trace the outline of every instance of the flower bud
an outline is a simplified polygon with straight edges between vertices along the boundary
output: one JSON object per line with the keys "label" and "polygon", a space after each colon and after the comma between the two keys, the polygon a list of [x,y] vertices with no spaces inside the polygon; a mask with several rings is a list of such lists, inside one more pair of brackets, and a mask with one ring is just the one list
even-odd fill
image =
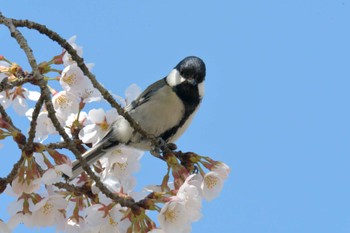
{"label": "flower bud", "polygon": [[50,72],[51,70],[51,65],[50,67],[49,63],[45,62],[41,62],[43,63],[40,63],[38,67],[39,69],[39,71],[41,74],[45,74]]}

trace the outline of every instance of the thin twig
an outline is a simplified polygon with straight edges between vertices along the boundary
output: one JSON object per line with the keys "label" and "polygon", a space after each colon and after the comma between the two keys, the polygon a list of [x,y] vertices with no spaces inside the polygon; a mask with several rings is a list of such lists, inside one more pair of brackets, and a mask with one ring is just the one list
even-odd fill
{"label": "thin twig", "polygon": [[26,83],[31,83],[33,81],[32,74],[28,74],[26,77],[22,77],[17,80],[9,82],[8,79],[4,79],[0,84],[0,92],[4,91],[5,90],[9,90],[15,87],[21,86],[22,85]]}
{"label": "thin twig", "polygon": [[32,114],[32,119],[30,125],[30,129],[28,135],[27,146],[32,146],[35,137],[36,131],[37,121],[39,114],[44,102],[44,98],[41,94],[35,106],[34,110]]}
{"label": "thin twig", "polygon": [[[45,147],[52,149],[63,149],[63,148],[67,149],[69,147],[68,143],[64,142],[59,142],[57,143],[50,143],[45,145]],[[72,140],[72,142],[76,145],[81,145],[83,142],[79,139],[75,139],[77,140]]]}
{"label": "thin twig", "polygon": [[0,110],[1,118],[8,123],[11,127],[15,129],[19,132],[21,132],[13,123],[10,117],[7,113],[2,105],[0,103]]}
{"label": "thin twig", "polygon": [[41,79],[42,75],[40,74],[38,66],[32,50],[28,45],[27,41],[26,40],[22,34],[16,29],[16,27],[13,22],[15,20],[8,18],[4,17],[0,11],[0,22],[2,22],[7,26],[10,31],[12,37],[16,39],[17,42],[26,55],[29,63],[33,70],[33,74],[35,79]]}
{"label": "thin twig", "polygon": [[82,186],[84,187],[78,187],[74,185],[68,184],[69,183],[58,182],[53,185],[61,189],[64,189],[70,192],[80,195],[85,195],[93,199],[98,195],[93,194],[90,187]]}

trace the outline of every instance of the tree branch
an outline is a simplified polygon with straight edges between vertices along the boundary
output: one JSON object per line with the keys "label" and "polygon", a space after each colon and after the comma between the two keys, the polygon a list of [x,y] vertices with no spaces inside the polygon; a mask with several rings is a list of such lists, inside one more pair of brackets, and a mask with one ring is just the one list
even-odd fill
{"label": "tree branch", "polygon": [[76,51],[68,42],[55,32],[49,29],[44,25],[39,24],[28,20],[18,20],[12,19],[13,24],[19,27],[28,27],[26,28],[34,29],[47,36],[51,39],[56,42],[70,54],[73,60],[77,62],[78,67],[83,71],[84,75],[88,77],[91,81],[94,87],[99,90],[104,99],[109,102],[111,106],[115,108],[119,114],[125,118],[135,130],[141,134],[144,137],[150,140],[152,144],[156,146],[160,146],[159,141],[152,135],[147,132],[136,122],[134,120],[115,100],[111,94],[98,82],[93,74],[89,70],[85,64],[83,59],[76,52]]}

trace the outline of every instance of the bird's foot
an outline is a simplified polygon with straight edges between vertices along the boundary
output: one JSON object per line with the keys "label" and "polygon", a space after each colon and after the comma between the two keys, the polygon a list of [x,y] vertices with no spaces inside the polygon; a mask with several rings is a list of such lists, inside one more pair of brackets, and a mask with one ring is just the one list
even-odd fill
{"label": "bird's foot", "polygon": [[153,156],[154,154],[154,156],[159,158],[161,157],[161,153],[166,145],[166,143],[162,138],[158,137],[157,139],[156,137],[156,143],[153,147],[151,151],[150,151]]}

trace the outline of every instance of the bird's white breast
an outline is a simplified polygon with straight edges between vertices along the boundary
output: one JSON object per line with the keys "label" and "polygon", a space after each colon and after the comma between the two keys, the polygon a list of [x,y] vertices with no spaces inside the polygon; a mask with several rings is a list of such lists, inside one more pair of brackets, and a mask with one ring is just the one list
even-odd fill
{"label": "bird's white breast", "polygon": [[168,142],[175,142],[185,131],[191,123],[193,118],[197,111],[196,109],[188,118],[185,123],[181,126],[173,136],[168,139]]}

